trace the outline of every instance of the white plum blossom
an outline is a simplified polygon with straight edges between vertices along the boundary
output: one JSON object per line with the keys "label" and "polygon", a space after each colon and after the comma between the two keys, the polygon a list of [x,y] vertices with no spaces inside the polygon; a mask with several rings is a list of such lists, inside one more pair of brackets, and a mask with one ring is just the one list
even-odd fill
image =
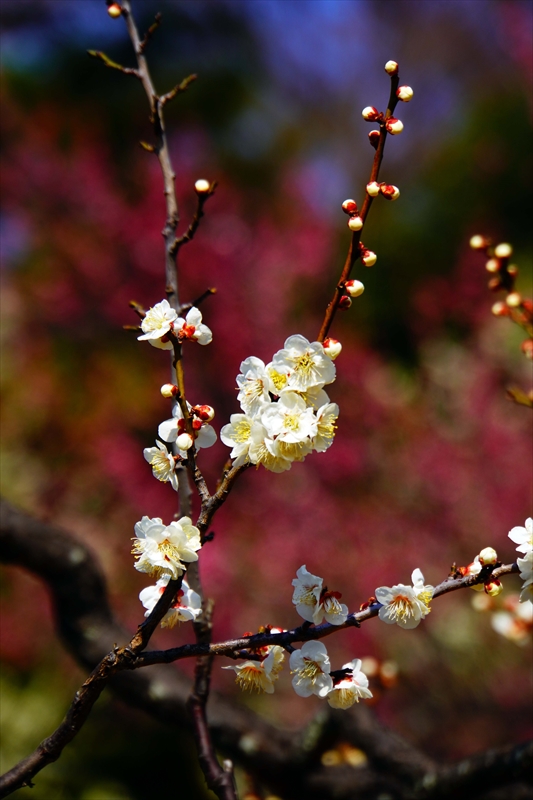
{"label": "white plum blossom", "polygon": [[335,423],[339,415],[339,406],[335,403],[328,403],[317,410],[317,433],[312,442],[314,449],[318,452],[324,452],[330,447],[333,442],[336,427]]}
{"label": "white plum blossom", "polygon": [[374,697],[368,687],[369,683],[367,676],[361,670],[362,662],[359,658],[343,665],[343,670],[347,671],[343,678],[334,682],[333,689],[328,693],[327,698],[329,705],[334,708],[341,709],[346,709],[351,707],[354,703],[359,702],[360,698],[367,699]]}
{"label": "white plum blossom", "polygon": [[[173,417],[161,423],[158,428],[158,434],[160,438],[166,442],[171,443],[176,442],[179,436],[186,433],[186,425],[181,408],[179,404],[175,404],[172,411]],[[210,447],[215,443],[217,438],[216,433],[213,427],[207,423],[193,416],[192,424],[194,439],[194,443],[197,450]],[[187,455],[185,450],[180,450],[180,455],[186,459]],[[191,408],[190,403],[188,405],[189,411]]]}
{"label": "white plum blossom", "polygon": [[208,345],[212,340],[212,332],[206,325],[202,323],[202,314],[197,308],[192,307],[189,311],[184,319],[180,317],[176,319],[174,326],[174,330],[180,341],[188,340],[195,341],[202,345]]}
{"label": "white plum blossom", "polygon": [[249,460],[248,455],[252,439],[251,433],[254,424],[254,420],[246,414],[233,414],[230,418],[230,423],[223,426],[220,432],[221,441],[228,446],[233,448],[230,454],[231,459],[235,459],[234,466],[241,466]]}
{"label": "white plum blossom", "polygon": [[[172,628],[179,622],[196,620],[202,611],[200,595],[190,588],[185,579],[183,579],[181,589],[177,592],[176,602],[169,609],[161,621],[161,627],[167,627]],[[165,574],[157,582],[155,586],[149,586],[142,590],[139,595],[140,600],[146,610],[145,617],[148,617],[163,593],[170,579],[170,574]]]}
{"label": "white plum blossom", "polygon": [[174,329],[174,324],[178,318],[178,314],[165,299],[148,310],[142,321],[141,326],[143,333],[137,340],[148,340],[150,344],[161,349],[172,349],[174,344],[165,336]]}
{"label": "white plum blossom", "polygon": [[197,551],[201,548],[200,533],[188,517],[183,517],[178,521],[173,521],[167,526],[158,518],[150,518],[144,515],[141,521],[137,522],[135,526],[136,537],[133,541],[132,553],[137,557],[135,567],[138,571],[161,577],[168,573],[172,579],[176,579],[186,570],[186,563],[190,563],[198,560]]}
{"label": "white plum blossom", "polygon": [[242,690],[258,691],[258,693],[265,692],[271,695],[274,691],[274,683],[278,678],[284,662],[285,653],[282,647],[274,645],[264,649],[268,650],[268,655],[261,661],[249,660],[237,665],[231,665],[222,668],[228,670],[234,670],[236,673],[236,682]]}
{"label": "white plum blossom", "polygon": [[267,431],[268,437],[290,444],[301,443],[308,439],[311,440],[317,434],[317,421],[313,409],[306,406],[305,402],[296,392],[287,392],[282,394],[278,402],[269,404],[261,415],[261,422]]}
{"label": "white plum blossom", "polygon": [[379,618],[388,624],[397,624],[401,627],[408,629],[416,628],[422,619],[430,612],[430,603],[434,590],[433,586],[424,584],[424,578],[420,569],[415,569],[412,574],[413,587],[400,584],[390,587],[379,587],[375,592],[376,599],[383,605],[379,610]]}
{"label": "white plum blossom", "polygon": [[292,585],[295,587],[292,600],[299,615],[304,619],[317,625],[325,618],[328,623],[335,625],[345,624],[348,613],[348,607],[344,604],[339,603],[340,593],[328,591],[327,587],[323,587],[323,579],[310,573],[304,564],[297,572],[297,578],[292,580]]}
{"label": "white plum blossom", "polygon": [[288,380],[286,388],[298,391],[305,391],[314,386],[322,387],[327,384],[331,383],[335,380],[336,370],[334,363],[325,353],[323,345],[318,342],[311,343],[304,337],[298,334],[290,337],[285,341],[284,348],[276,353],[272,361],[272,366],[278,373],[287,375]]}
{"label": "white plum blossom", "polygon": [[251,356],[243,361],[240,366],[241,371],[236,380],[239,391],[237,398],[244,412],[252,417],[256,416],[260,413],[264,406],[270,403],[270,397],[269,393],[270,381],[263,361],[257,357]]}
{"label": "white plum blossom", "polygon": [[319,641],[309,641],[304,644],[301,649],[292,652],[290,658],[290,668],[293,673],[292,684],[297,694],[302,697],[307,697],[314,694],[320,697],[326,697],[333,688],[333,681],[330,675],[330,660],[325,645]]}
{"label": "white plum blossom", "polygon": [[516,549],[519,553],[523,554],[524,558],[518,558],[517,563],[523,583],[520,598],[521,603],[528,601],[533,602],[533,518],[528,518],[525,522],[524,527],[518,526],[512,528],[508,535],[511,540],[518,545]]}
{"label": "white plum blossom", "polygon": [[261,464],[270,471],[278,473],[291,469],[292,461],[280,452],[280,446],[276,441],[269,439],[268,434],[264,426],[255,421],[251,431],[251,442],[249,452],[249,459],[252,464],[257,465]]}
{"label": "white plum blossom", "polygon": [[143,451],[144,458],[152,467],[153,476],[162,482],[170,482],[174,490],[178,492],[178,480],[176,470],[176,462],[173,454],[168,451],[165,445],[156,440],[156,447],[146,448]]}

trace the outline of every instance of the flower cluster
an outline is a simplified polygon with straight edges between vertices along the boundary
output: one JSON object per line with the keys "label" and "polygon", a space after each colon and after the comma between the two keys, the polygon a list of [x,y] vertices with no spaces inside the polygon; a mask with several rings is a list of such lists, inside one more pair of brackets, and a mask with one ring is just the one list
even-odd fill
{"label": "flower cluster", "polygon": [[417,627],[422,619],[430,613],[430,602],[433,595],[434,587],[430,585],[424,585],[424,577],[420,569],[415,569],[412,574],[413,587],[400,584],[390,587],[379,587],[375,592],[375,597],[382,606],[379,610],[379,618],[388,624],[398,624],[401,628],[410,629]]}
{"label": "flower cluster", "polygon": [[192,523],[190,517],[183,517],[178,521],[172,521],[167,527],[160,518],[150,518],[144,515],[141,521],[135,524],[136,536],[133,540],[132,553],[138,558],[134,566],[138,571],[147,573],[161,578],[168,575],[171,579],[176,579],[186,570],[186,564],[198,560],[197,551],[201,549],[200,532]]}
{"label": "flower cluster", "polygon": [[[172,628],[179,622],[196,620],[201,613],[201,599],[199,594],[192,590],[184,578],[180,589],[177,594],[175,603],[170,607],[161,621],[161,627],[167,627]],[[139,599],[146,610],[145,617],[148,617],[157,603],[164,591],[170,579],[170,575],[168,572],[158,580],[155,586],[149,586],[142,590],[139,595]]]}
{"label": "flower cluster", "polygon": [[325,618],[328,623],[335,625],[345,624],[348,614],[348,607],[338,602],[341,596],[340,592],[328,591],[327,587],[323,587],[323,579],[308,572],[304,564],[297,572],[297,578],[292,581],[294,588],[292,601],[298,613],[303,619],[316,625],[320,624]]}
{"label": "flower cluster", "polygon": [[168,336],[169,332],[176,337],[179,343],[186,340],[195,341],[202,345],[208,345],[212,340],[212,332],[202,321],[202,314],[197,308],[193,307],[189,310],[185,318],[181,318],[165,299],[148,310],[142,321],[141,326],[143,333],[138,339],[148,341],[151,345],[160,349],[173,350],[173,343]]}
{"label": "flower cluster", "polygon": [[248,463],[262,465],[272,472],[281,472],[290,469],[293,461],[302,461],[311,451],[324,452],[332,444],[339,410],[337,404],[331,403],[323,387],[333,382],[336,374],[335,366],[320,342],[311,343],[300,334],[287,338],[283,349],[277,352],[267,366],[261,359],[251,356],[241,363],[241,372],[237,377],[238,397],[243,413],[231,415],[229,423],[221,428],[220,439],[233,450],[230,455],[237,467]]}
{"label": "flower cluster", "polygon": [[533,518],[528,518],[525,522],[524,527],[518,526],[512,528],[508,535],[511,540],[518,545],[516,549],[518,552],[524,554],[522,558],[517,558],[517,564],[520,571],[520,576],[524,582],[520,596],[520,602],[522,603],[528,600],[533,603]]}

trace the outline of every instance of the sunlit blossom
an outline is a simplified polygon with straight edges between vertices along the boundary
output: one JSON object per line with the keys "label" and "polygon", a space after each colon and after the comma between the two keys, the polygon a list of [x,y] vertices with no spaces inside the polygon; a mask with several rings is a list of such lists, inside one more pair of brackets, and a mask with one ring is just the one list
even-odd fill
{"label": "sunlit blossom", "polygon": [[304,400],[295,392],[287,392],[282,394],[278,402],[268,404],[261,415],[261,423],[265,428],[269,437],[278,439],[289,444],[304,442],[306,440],[310,440],[317,434],[317,420],[312,408],[307,407]]}
{"label": "sunlit blossom", "polygon": [[413,587],[400,584],[390,587],[379,587],[375,592],[376,599],[383,605],[379,610],[379,618],[388,624],[397,624],[401,627],[408,629],[416,628],[422,619],[430,612],[430,602],[432,598],[434,587],[430,585],[425,585],[423,575],[419,569],[415,569],[412,575]]}
{"label": "sunlit blossom", "polygon": [[[174,627],[178,622],[193,621],[201,614],[201,599],[199,595],[191,589],[184,578],[180,589],[177,594],[176,601],[169,609],[161,621],[161,627]],[[157,581],[156,585],[147,587],[140,592],[139,597],[140,600],[146,610],[145,617],[148,617],[163,593],[170,579],[170,575],[168,574],[163,576]]]}
{"label": "sunlit blossom", "polygon": [[195,341],[202,345],[208,345],[212,340],[212,332],[206,325],[202,323],[202,315],[198,308],[192,307],[187,314],[185,318],[177,318],[174,324],[174,329],[180,341],[187,340]]}
{"label": "sunlit blossom", "polygon": [[[173,443],[177,441],[178,437],[187,432],[182,410],[179,404],[175,404],[172,411],[172,418],[164,421],[158,427],[158,434],[161,439],[169,443]],[[196,450],[210,447],[216,442],[217,436],[213,427],[200,419],[194,417],[191,422],[194,439],[194,443]],[[184,450],[179,452],[185,459],[187,456],[187,452]],[[191,409],[190,403],[188,404],[189,410]]]}
{"label": "sunlit blossom", "polygon": [[304,619],[317,625],[321,623],[324,619],[331,624],[336,625],[344,624],[348,614],[348,606],[339,602],[341,596],[340,592],[328,591],[327,587],[323,587],[323,579],[310,573],[304,565],[297,570],[297,578],[292,581],[294,588],[292,600],[299,615]]}
{"label": "sunlit blossom", "polygon": [[514,527],[510,530],[508,535],[511,540],[519,546],[515,547],[517,551],[525,554],[533,550],[533,518],[527,518],[523,527],[519,526]]}
{"label": "sunlit blossom", "polygon": [[223,426],[220,432],[220,439],[227,446],[232,448],[230,456],[234,461],[235,466],[242,466],[248,459],[248,454],[252,440],[252,428],[254,424],[254,419],[246,414],[233,414],[230,418],[230,423]]}
{"label": "sunlit blossom", "polygon": [[269,391],[270,381],[266,371],[264,362],[260,359],[252,356],[243,361],[240,366],[241,371],[236,380],[239,388],[239,392],[237,398],[240,403],[242,410],[249,416],[254,417],[258,415],[266,404],[270,403],[270,398]]}
{"label": "sunlit blossom", "polygon": [[369,699],[373,696],[368,687],[369,683],[367,676],[361,670],[362,662],[360,659],[356,659],[344,665],[342,669],[347,673],[339,680],[334,681],[334,685],[326,697],[331,708],[346,709],[350,707],[361,699]]}
{"label": "sunlit blossom", "polygon": [[163,338],[174,328],[174,324],[178,318],[177,312],[172,308],[166,299],[165,299],[148,310],[142,321],[141,326],[143,334],[138,337],[138,340],[148,340],[152,345],[162,349],[172,349],[172,342]]}
{"label": "sunlit blossom", "polygon": [[137,560],[134,566],[138,571],[161,577],[167,573],[175,580],[186,568],[186,564],[198,560],[197,551],[201,548],[200,533],[188,517],[183,517],[178,521],[172,521],[167,527],[160,518],[150,518],[143,516],[142,520],[135,525],[136,538],[133,539],[132,553],[136,556]]}
{"label": "sunlit blossom", "polygon": [[174,490],[178,492],[178,480],[176,470],[176,462],[173,455],[167,449],[165,445],[156,440],[156,447],[146,448],[143,451],[144,458],[152,467],[153,476],[162,482],[170,482]]}
{"label": "sunlit blossom", "polygon": [[339,406],[335,403],[328,403],[317,410],[317,433],[312,442],[314,449],[318,452],[325,452],[331,445],[335,436],[336,426],[336,421],[339,415]]}
{"label": "sunlit blossom", "polygon": [[335,380],[336,370],[335,366],[331,359],[325,354],[323,345],[318,342],[311,343],[304,337],[298,334],[290,337],[285,341],[284,348],[276,353],[272,361],[272,367],[280,374],[288,376],[286,388],[298,391],[305,391],[314,386],[322,386],[331,383]]}

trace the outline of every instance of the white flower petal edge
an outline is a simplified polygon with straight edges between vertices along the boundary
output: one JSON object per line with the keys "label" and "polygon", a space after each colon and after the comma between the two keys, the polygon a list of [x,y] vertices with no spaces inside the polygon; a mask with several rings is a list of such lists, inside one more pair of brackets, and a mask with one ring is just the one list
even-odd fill
{"label": "white flower petal edge", "polygon": [[339,603],[340,593],[327,590],[327,586],[323,588],[323,579],[308,572],[304,564],[297,572],[297,578],[292,580],[292,585],[295,587],[292,600],[299,615],[304,619],[317,625],[325,618],[328,623],[335,625],[340,625],[347,621],[348,607],[344,604]]}
{"label": "white flower petal edge", "polygon": [[297,694],[302,697],[307,697],[314,694],[320,697],[326,697],[333,687],[333,681],[330,675],[330,662],[326,648],[322,642],[316,641],[305,642],[300,650],[292,651],[290,658],[290,669],[293,674],[292,685]]}
{"label": "white flower petal edge", "polygon": [[165,445],[156,440],[156,447],[146,448],[143,451],[144,458],[152,467],[153,476],[162,482],[170,482],[174,490],[178,492],[178,479],[175,469],[176,463],[173,456],[167,449]]}
{"label": "white flower petal edge", "polygon": [[141,326],[143,333],[137,340],[147,340],[154,346],[164,349],[172,349],[172,342],[168,341],[162,341],[162,339],[169,331],[173,329],[174,324],[178,317],[176,312],[165,299],[148,310],[142,321]]}
{"label": "white flower petal edge", "polygon": [[178,578],[186,569],[186,564],[198,560],[197,550],[201,549],[200,532],[192,523],[190,518],[184,517],[165,526],[160,518],[149,518],[144,515],[140,522],[136,523],[135,528],[136,537],[133,541],[132,553],[136,556],[137,560],[134,566],[138,571],[161,577],[167,574],[174,579]]}
{"label": "white flower petal edge", "polygon": [[[191,589],[185,580],[183,580],[181,589],[179,590],[176,602],[167,612],[161,621],[161,627],[167,627],[172,628],[179,622],[195,620],[201,613],[201,598],[195,591]],[[140,592],[139,597],[140,600],[146,610],[145,617],[148,617],[163,593],[170,579],[170,575],[166,574],[157,581],[156,585],[147,587]]]}
{"label": "white flower petal edge", "polygon": [[208,345],[212,340],[212,332],[206,325],[202,323],[202,314],[197,308],[192,307],[187,314],[185,318],[177,318],[174,324],[174,330],[178,333],[178,338],[182,341],[186,339],[197,342],[202,345]]}
{"label": "white flower petal edge", "polygon": [[533,518],[527,518],[523,527],[519,526],[512,528],[508,535],[511,540],[519,546],[515,547],[518,552],[524,554],[524,558],[518,558],[517,563],[523,583],[520,598],[521,603],[528,601],[533,602]]}
{"label": "white flower petal edge", "polygon": [[328,693],[327,698],[329,705],[334,708],[343,709],[349,708],[361,699],[369,699],[373,697],[372,692],[368,689],[369,683],[368,678],[361,670],[362,663],[360,659],[356,659],[343,665],[343,670],[349,670],[349,673],[341,680],[335,683],[333,689]]}
{"label": "white flower petal edge", "polygon": [[430,613],[430,602],[433,595],[434,587],[430,585],[424,585],[424,578],[422,572],[416,568],[412,574],[413,587],[400,584],[390,587],[379,587],[375,592],[376,599],[383,605],[379,610],[379,618],[388,624],[396,624],[406,629],[412,629],[418,626],[423,618]]}
{"label": "white flower petal edge", "polygon": [[525,554],[533,549],[533,518],[528,518],[525,522],[524,527],[518,526],[512,528],[508,535],[513,542],[519,545],[516,549],[517,551]]}

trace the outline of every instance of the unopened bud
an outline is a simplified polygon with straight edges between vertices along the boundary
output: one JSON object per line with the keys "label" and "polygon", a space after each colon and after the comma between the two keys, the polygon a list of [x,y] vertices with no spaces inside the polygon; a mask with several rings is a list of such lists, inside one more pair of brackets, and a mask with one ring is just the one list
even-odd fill
{"label": "unopened bud", "polygon": [[110,17],[114,18],[118,18],[121,14],[122,10],[121,6],[117,3],[112,3],[108,6],[107,11]]}
{"label": "unopened bud", "polygon": [[350,230],[355,232],[361,230],[363,226],[363,221],[360,216],[356,215],[357,216],[351,216],[348,222],[348,226]]}
{"label": "unopened bud", "polygon": [[176,444],[179,449],[185,451],[191,448],[193,444],[193,437],[188,433],[183,433],[178,435],[176,439]]}
{"label": "unopened bud", "polygon": [[511,292],[506,299],[506,304],[511,308],[516,308],[520,306],[522,302],[522,295],[518,292]]}
{"label": "unopened bud", "polygon": [[389,117],[391,118],[387,119],[385,125],[388,132],[393,135],[400,134],[403,130],[404,126],[402,122],[398,119],[393,117]]}
{"label": "unopened bud", "polygon": [[340,299],[338,307],[341,309],[346,310],[351,307],[352,303],[352,301],[350,297],[346,295],[343,295]]}
{"label": "unopened bud", "polygon": [[508,274],[512,276],[512,277],[516,277],[518,274],[519,270],[517,265],[515,264],[510,264],[512,265],[508,265],[506,270]]}
{"label": "unopened bud", "polygon": [[200,179],[195,182],[194,188],[197,194],[201,195],[209,193],[210,188],[210,182],[204,179]]}
{"label": "unopened bud", "polygon": [[480,562],[484,565],[495,564],[498,559],[497,554],[494,548],[490,547],[485,547],[479,554],[479,558]]}
{"label": "unopened bud", "polygon": [[361,260],[364,266],[369,267],[373,266],[377,260],[377,255],[373,251],[364,249],[361,254]]}
{"label": "unopened bud", "polygon": [[491,309],[492,314],[495,316],[504,316],[508,315],[508,309],[506,305],[503,301],[499,301],[494,303]]}
{"label": "unopened bud", "polygon": [[499,271],[500,265],[499,260],[495,258],[491,258],[486,262],[485,267],[487,271],[491,273],[495,273]]}
{"label": "unopened bud", "polygon": [[380,112],[376,108],[372,106],[368,106],[363,109],[362,114],[363,118],[367,121],[375,121],[380,116]]}
{"label": "unopened bud", "polygon": [[210,422],[215,417],[215,412],[213,408],[206,404],[194,406],[191,410],[201,421],[205,422]]}
{"label": "unopened bud", "polygon": [[371,145],[374,149],[377,149],[380,137],[380,131],[378,130],[371,130],[368,135],[369,141]]}
{"label": "unopened bud", "polygon": [[344,212],[350,215],[357,214],[358,209],[357,204],[353,199],[346,199],[342,204],[342,208]]}
{"label": "unopened bud", "polygon": [[380,192],[386,199],[394,201],[400,196],[400,190],[396,186],[389,184],[384,184],[384,183],[380,185]]}
{"label": "unopened bud", "polygon": [[392,60],[388,60],[390,61],[387,61],[384,67],[385,71],[391,76],[397,74],[398,70],[398,63]]}
{"label": "unopened bud", "polygon": [[470,247],[475,250],[480,249],[484,249],[489,245],[488,240],[484,236],[480,235],[475,235],[471,237],[469,243]]}
{"label": "unopened bud", "polygon": [[533,360],[533,339],[530,338],[523,341],[521,345],[521,349],[524,354],[529,360]]}
{"label": "unopened bud", "polygon": [[336,359],[342,350],[342,344],[338,340],[331,338],[326,338],[323,343],[324,351],[332,361]]}
{"label": "unopened bud", "polygon": [[507,243],[499,243],[495,248],[494,254],[498,258],[507,258],[511,256],[513,251],[511,245]]}
{"label": "unopened bud", "polygon": [[484,589],[485,593],[489,595],[490,597],[494,597],[498,595],[502,592],[503,588],[502,583],[498,580],[493,580],[484,584]]}
{"label": "unopened bud", "polygon": [[409,102],[413,98],[414,94],[413,90],[410,86],[402,85],[397,89],[396,93],[399,99],[404,102]]}
{"label": "unopened bud", "polygon": [[367,193],[372,197],[373,197],[377,196],[380,192],[380,184],[376,181],[372,181],[367,184],[366,189]]}
{"label": "unopened bud", "polygon": [[487,284],[490,291],[497,291],[501,289],[502,285],[501,280],[499,276],[495,276],[490,279]]}
{"label": "unopened bud", "polygon": [[162,396],[166,398],[176,397],[179,393],[179,389],[178,386],[169,383],[162,385],[160,391]]}
{"label": "unopened bud", "polygon": [[350,280],[345,283],[345,289],[352,298],[360,296],[364,291],[364,286],[362,282],[357,280]]}

